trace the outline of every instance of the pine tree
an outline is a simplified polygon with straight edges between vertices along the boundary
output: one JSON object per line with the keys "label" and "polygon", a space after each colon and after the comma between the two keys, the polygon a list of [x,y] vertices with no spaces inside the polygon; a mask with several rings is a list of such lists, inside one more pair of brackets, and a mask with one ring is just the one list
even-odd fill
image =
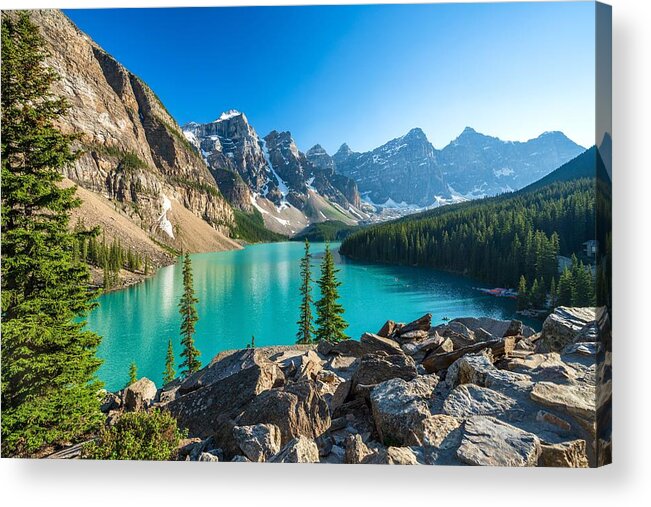
{"label": "pine tree", "polygon": [[167,355],[166,353],[165,369],[163,373],[163,384],[166,385],[173,381],[176,375],[175,368],[175,360],[172,341],[171,338],[168,342]]}
{"label": "pine tree", "polygon": [[552,309],[556,307],[558,303],[558,293],[555,276],[554,278],[553,277],[550,284],[549,299],[550,306]]}
{"label": "pine tree", "polygon": [[46,445],[75,441],[96,428],[102,421],[97,393],[101,386],[95,375],[101,361],[95,356],[101,337],[84,329],[84,317],[94,306],[95,293],[89,290],[89,270],[84,263],[74,262],[73,253],[78,237],[69,228],[70,211],[80,205],[75,187],[64,189],[56,184],[62,180],[61,169],[77,159],[70,146],[77,137],[63,134],[55,125],[68,108],[65,100],[54,96],[49,90],[57,77],[53,70],[45,66],[46,53],[43,40],[36,26],[31,23],[29,12],[2,13],[2,202],[1,206],[2,246],[2,457],[31,455]]}
{"label": "pine tree", "polygon": [[529,299],[526,279],[524,275],[521,275],[518,288],[517,306],[519,310],[523,310],[529,307]]}
{"label": "pine tree", "polygon": [[339,270],[335,269],[334,259],[328,243],[326,247],[323,261],[321,267],[321,276],[318,282],[321,294],[321,299],[316,302],[317,318],[316,322],[318,327],[316,334],[316,341],[326,341],[335,343],[348,338],[343,331],[348,325],[343,318],[344,308],[338,301],[339,297],[338,288],[341,284],[336,278],[336,274]]}
{"label": "pine tree", "polygon": [[297,343],[302,344],[308,344],[313,342],[314,329],[312,311],[312,284],[310,264],[311,258],[309,241],[305,238],[305,252],[300,264],[300,269],[301,283],[300,290],[301,296],[300,313],[300,317],[297,323],[299,327],[297,334]]}
{"label": "pine tree", "polygon": [[127,387],[133,384],[138,381],[137,374],[137,366],[135,362],[130,363],[129,374],[129,378],[128,382],[125,387]]}
{"label": "pine tree", "polygon": [[195,325],[198,320],[198,315],[195,306],[198,300],[195,296],[193,285],[193,276],[190,256],[186,253],[184,257],[183,274],[183,283],[184,291],[179,304],[179,311],[182,317],[181,328],[181,334],[182,338],[181,343],[183,348],[181,355],[184,359],[181,365],[183,375],[186,376],[198,371],[201,367],[201,363],[199,359],[200,353],[194,344]]}
{"label": "pine tree", "polygon": [[573,278],[572,273],[566,266],[560,276],[558,286],[558,305],[571,305],[574,292],[574,282]]}

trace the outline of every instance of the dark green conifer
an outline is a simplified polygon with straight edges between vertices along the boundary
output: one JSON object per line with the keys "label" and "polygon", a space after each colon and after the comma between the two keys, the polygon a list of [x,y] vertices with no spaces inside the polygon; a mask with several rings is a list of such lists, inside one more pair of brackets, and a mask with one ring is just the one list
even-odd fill
{"label": "dark green conifer", "polygon": [[2,456],[28,456],[47,445],[77,441],[99,426],[102,421],[97,393],[101,385],[95,376],[101,361],[95,356],[101,337],[84,329],[84,317],[93,307],[96,294],[89,290],[89,272],[86,264],[74,261],[73,256],[77,235],[69,229],[70,211],[81,204],[75,196],[76,188],[60,188],[61,169],[77,159],[70,146],[76,137],[64,134],[55,126],[68,107],[65,100],[54,96],[49,89],[58,76],[45,64],[47,55],[42,37],[26,11],[2,13],[2,133],[2,374]]}
{"label": "dark green conifer", "polygon": [[344,312],[343,306],[338,302],[339,298],[338,288],[342,284],[337,279],[335,274],[339,271],[335,266],[333,256],[328,243],[326,247],[323,261],[321,267],[321,276],[318,282],[322,299],[316,302],[317,318],[316,322],[318,327],[316,333],[316,341],[326,341],[334,343],[344,340],[348,338],[344,332],[348,325],[342,316]]}
{"label": "dark green conifer", "polygon": [[312,289],[311,268],[310,264],[311,260],[310,247],[309,241],[305,239],[304,247],[305,252],[300,264],[300,291],[301,295],[300,314],[299,319],[297,323],[299,327],[297,334],[297,343],[302,344],[307,344],[312,343],[313,339],[314,331],[312,311]]}
{"label": "dark green conifer", "polygon": [[165,369],[163,373],[163,384],[166,385],[174,380],[176,375],[175,366],[175,360],[172,341],[173,340],[169,339],[168,344],[165,365]]}
{"label": "dark green conifer", "polygon": [[198,320],[198,314],[195,306],[198,300],[195,296],[193,285],[193,276],[190,256],[186,253],[184,257],[183,266],[183,283],[184,291],[179,304],[179,311],[182,317],[181,326],[181,343],[183,348],[181,355],[184,359],[181,365],[183,375],[186,376],[198,371],[201,367],[201,363],[199,359],[200,353],[194,344],[195,325]]}

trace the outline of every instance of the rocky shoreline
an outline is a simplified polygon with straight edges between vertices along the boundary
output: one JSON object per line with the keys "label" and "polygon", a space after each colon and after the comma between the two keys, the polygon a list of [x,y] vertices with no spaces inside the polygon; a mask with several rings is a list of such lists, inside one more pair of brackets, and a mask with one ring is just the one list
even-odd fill
{"label": "rocky shoreline", "polygon": [[[611,443],[598,440],[597,413],[610,403],[610,354],[601,350],[594,308],[557,308],[546,320],[540,334],[516,321],[502,321],[486,318],[461,318],[432,328],[430,314],[406,325],[389,321],[376,334],[366,333],[359,339],[330,344],[265,347],[222,352],[197,373],[159,389],[145,377],[120,392],[108,395],[103,407],[110,425],[126,411],[158,409],[169,411],[188,432],[178,451],[179,460],[331,463],[589,467],[606,462]],[[64,452],[60,457],[74,457],[74,453]]]}

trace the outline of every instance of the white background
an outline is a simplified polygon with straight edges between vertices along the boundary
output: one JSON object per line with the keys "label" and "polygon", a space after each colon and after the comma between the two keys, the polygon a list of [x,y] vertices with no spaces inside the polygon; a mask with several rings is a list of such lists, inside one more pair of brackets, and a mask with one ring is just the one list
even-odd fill
{"label": "white background", "polygon": [[[11,460],[0,460],[0,497],[5,506],[40,505],[92,506],[144,504],[164,506],[211,505],[298,505],[305,507],[320,505],[433,505],[450,503],[455,506],[483,505],[563,506],[567,505],[630,506],[651,505],[651,429],[649,381],[651,328],[649,300],[650,289],[651,183],[650,79],[651,23],[649,0],[609,0],[613,6],[614,232],[614,337],[614,465],[596,470],[506,469],[434,467],[347,466],[184,463],[154,463]],[[176,6],[185,5],[182,1],[4,0],[2,8]],[[186,5],[306,4],[319,1],[193,1]],[[324,3],[352,3],[331,0]]]}

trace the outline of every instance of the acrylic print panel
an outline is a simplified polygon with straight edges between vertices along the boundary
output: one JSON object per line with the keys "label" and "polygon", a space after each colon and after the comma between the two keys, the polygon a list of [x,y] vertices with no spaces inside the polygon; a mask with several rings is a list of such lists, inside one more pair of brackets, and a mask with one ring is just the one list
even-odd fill
{"label": "acrylic print panel", "polygon": [[610,7],[592,2],[9,11],[2,13],[2,386],[2,457],[313,463],[593,467],[611,462],[611,95]]}

